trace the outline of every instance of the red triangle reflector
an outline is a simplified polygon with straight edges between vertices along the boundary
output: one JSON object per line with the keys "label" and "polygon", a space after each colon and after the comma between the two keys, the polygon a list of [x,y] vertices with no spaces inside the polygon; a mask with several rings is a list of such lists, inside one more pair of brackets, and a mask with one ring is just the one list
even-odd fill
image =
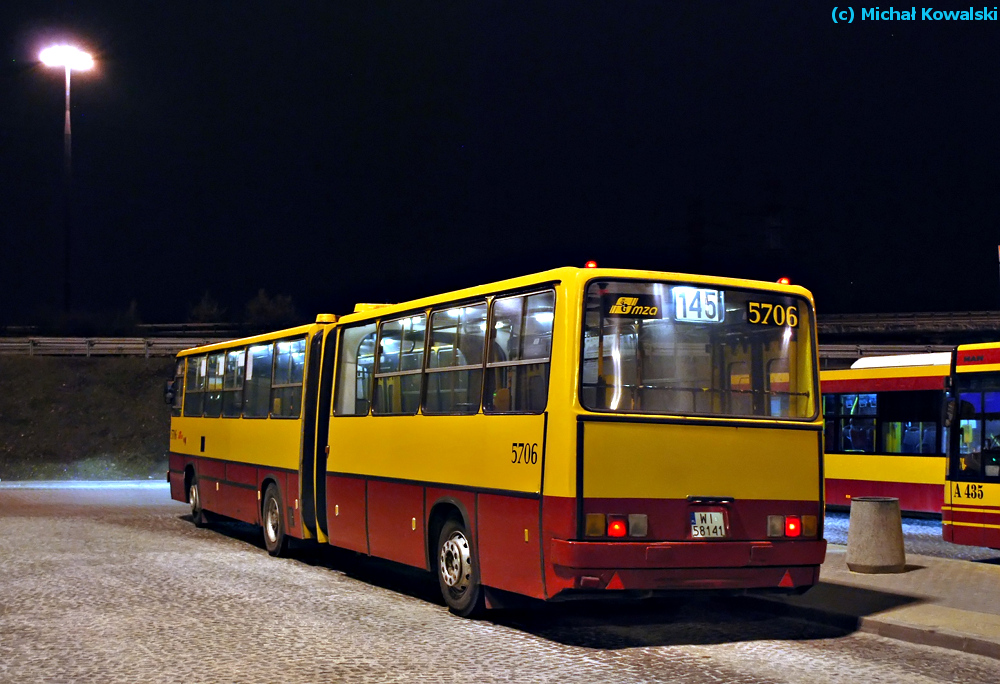
{"label": "red triangle reflector", "polygon": [[790,574],[790,570],[786,570],[783,576],[778,585],[780,587],[787,588],[791,588],[795,586]]}
{"label": "red triangle reflector", "polygon": [[606,589],[619,590],[623,590],[624,586],[617,572],[616,571],[606,587]]}

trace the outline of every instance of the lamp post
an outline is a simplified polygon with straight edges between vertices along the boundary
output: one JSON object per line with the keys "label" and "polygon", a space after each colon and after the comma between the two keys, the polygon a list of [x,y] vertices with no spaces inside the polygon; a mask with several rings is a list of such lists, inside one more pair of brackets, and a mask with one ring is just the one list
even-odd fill
{"label": "lamp post", "polygon": [[63,200],[64,236],[64,309],[68,314],[71,304],[71,280],[70,276],[71,254],[72,192],[72,148],[70,110],[71,70],[87,70],[93,67],[94,61],[91,55],[70,45],[58,45],[49,47],[41,51],[39,58],[44,65],[52,67],[64,67],[65,73],[64,159],[64,196]]}

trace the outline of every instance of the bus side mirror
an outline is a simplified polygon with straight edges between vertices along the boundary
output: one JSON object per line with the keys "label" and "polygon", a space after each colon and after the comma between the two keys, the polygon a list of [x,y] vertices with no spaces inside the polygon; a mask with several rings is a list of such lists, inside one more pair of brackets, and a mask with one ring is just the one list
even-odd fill
{"label": "bus side mirror", "polygon": [[943,423],[943,427],[950,428],[953,424],[956,412],[956,400],[952,399],[946,403],[945,412]]}
{"label": "bus side mirror", "polygon": [[175,385],[174,380],[166,381],[164,391],[164,400],[167,405],[172,405],[176,396]]}

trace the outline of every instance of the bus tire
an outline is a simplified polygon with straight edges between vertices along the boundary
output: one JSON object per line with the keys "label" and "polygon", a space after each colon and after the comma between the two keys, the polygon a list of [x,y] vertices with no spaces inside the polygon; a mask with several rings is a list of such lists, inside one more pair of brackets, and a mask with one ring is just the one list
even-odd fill
{"label": "bus tire", "polygon": [[435,564],[437,576],[444,600],[451,612],[462,617],[474,617],[484,610],[484,594],[479,581],[479,573],[474,561],[475,555],[470,536],[462,523],[452,517],[446,521],[441,530],[436,548]]}
{"label": "bus tire", "polygon": [[209,520],[207,513],[202,507],[197,477],[192,477],[188,492],[192,520],[195,526],[200,528],[208,526]]}
{"label": "bus tire", "polygon": [[286,555],[288,547],[288,538],[286,534],[281,497],[277,486],[273,482],[267,486],[263,500],[262,513],[262,521],[263,535],[266,549],[270,555],[278,557]]}

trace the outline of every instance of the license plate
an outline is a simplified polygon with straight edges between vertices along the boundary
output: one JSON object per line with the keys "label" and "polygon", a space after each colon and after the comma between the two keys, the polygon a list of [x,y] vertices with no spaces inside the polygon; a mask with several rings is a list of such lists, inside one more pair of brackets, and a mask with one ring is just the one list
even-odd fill
{"label": "license plate", "polygon": [[726,530],[723,512],[693,512],[690,514],[691,532],[692,538],[722,538],[726,536]]}

